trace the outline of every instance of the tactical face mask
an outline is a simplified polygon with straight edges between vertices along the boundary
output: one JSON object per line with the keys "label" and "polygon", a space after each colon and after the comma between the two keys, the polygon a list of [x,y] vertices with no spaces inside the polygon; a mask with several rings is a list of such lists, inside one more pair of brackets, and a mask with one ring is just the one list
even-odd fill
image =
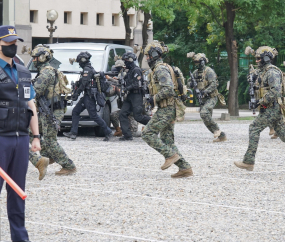
{"label": "tactical face mask", "polygon": [[127,61],[125,61],[125,64],[127,69],[131,69],[133,65],[133,62]]}
{"label": "tactical face mask", "polygon": [[4,56],[12,58],[16,55],[17,51],[17,45],[13,44],[11,45],[7,45],[9,46],[3,45],[1,45],[2,49],[2,52]]}

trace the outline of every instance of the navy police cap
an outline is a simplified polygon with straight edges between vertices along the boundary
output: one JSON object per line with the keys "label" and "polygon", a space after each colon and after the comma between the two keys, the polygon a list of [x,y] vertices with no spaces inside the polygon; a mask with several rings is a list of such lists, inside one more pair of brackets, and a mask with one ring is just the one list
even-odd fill
{"label": "navy police cap", "polygon": [[25,41],[22,38],[18,37],[16,30],[17,29],[13,26],[6,25],[2,25],[1,27],[0,25],[0,39],[6,42],[11,42],[18,39],[22,42]]}

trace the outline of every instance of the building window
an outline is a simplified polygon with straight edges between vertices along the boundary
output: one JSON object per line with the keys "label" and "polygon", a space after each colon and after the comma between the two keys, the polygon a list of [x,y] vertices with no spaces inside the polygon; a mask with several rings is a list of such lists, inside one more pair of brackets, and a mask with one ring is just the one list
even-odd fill
{"label": "building window", "polygon": [[134,14],[130,14],[129,16],[128,14],[128,18],[130,27],[135,27],[135,15]]}
{"label": "building window", "polygon": [[96,24],[102,26],[104,25],[104,13],[97,13],[96,20]]}
{"label": "building window", "polygon": [[71,24],[71,12],[64,12],[64,23],[67,24]]}
{"label": "building window", "polygon": [[88,13],[86,12],[81,12],[80,15],[80,24],[85,25],[89,24],[88,23]]}
{"label": "building window", "polygon": [[120,18],[119,19],[119,14],[112,14],[112,26],[119,26],[119,22]]}
{"label": "building window", "polygon": [[30,10],[30,22],[33,23],[37,23],[38,21],[38,10]]}

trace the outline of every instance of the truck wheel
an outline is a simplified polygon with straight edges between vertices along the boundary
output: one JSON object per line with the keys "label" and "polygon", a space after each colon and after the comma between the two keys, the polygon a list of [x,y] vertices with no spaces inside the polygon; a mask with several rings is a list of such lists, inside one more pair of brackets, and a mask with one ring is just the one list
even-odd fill
{"label": "truck wheel", "polygon": [[[104,108],[102,118],[106,123],[109,128],[110,126],[110,109],[108,104],[106,104]],[[105,136],[104,129],[102,127],[98,126],[94,127],[95,131],[95,135],[98,137],[103,137]]]}

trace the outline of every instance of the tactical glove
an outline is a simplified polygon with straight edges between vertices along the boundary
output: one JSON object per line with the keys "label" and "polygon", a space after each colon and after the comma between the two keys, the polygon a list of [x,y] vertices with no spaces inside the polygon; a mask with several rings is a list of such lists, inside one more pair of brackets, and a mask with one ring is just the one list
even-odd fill
{"label": "tactical glove", "polygon": [[183,102],[187,100],[187,96],[185,95],[181,95],[181,99]]}
{"label": "tactical glove", "polygon": [[71,97],[72,101],[77,101],[79,95],[76,93],[74,93]]}
{"label": "tactical glove", "polygon": [[201,90],[200,93],[202,97],[208,96],[207,95],[207,93],[203,90]]}
{"label": "tactical glove", "polygon": [[150,103],[152,110],[154,107],[154,101],[153,97],[152,97],[148,99],[149,105]]}
{"label": "tactical glove", "polygon": [[256,102],[251,103],[252,107],[252,109],[256,109],[260,104],[258,99]]}

